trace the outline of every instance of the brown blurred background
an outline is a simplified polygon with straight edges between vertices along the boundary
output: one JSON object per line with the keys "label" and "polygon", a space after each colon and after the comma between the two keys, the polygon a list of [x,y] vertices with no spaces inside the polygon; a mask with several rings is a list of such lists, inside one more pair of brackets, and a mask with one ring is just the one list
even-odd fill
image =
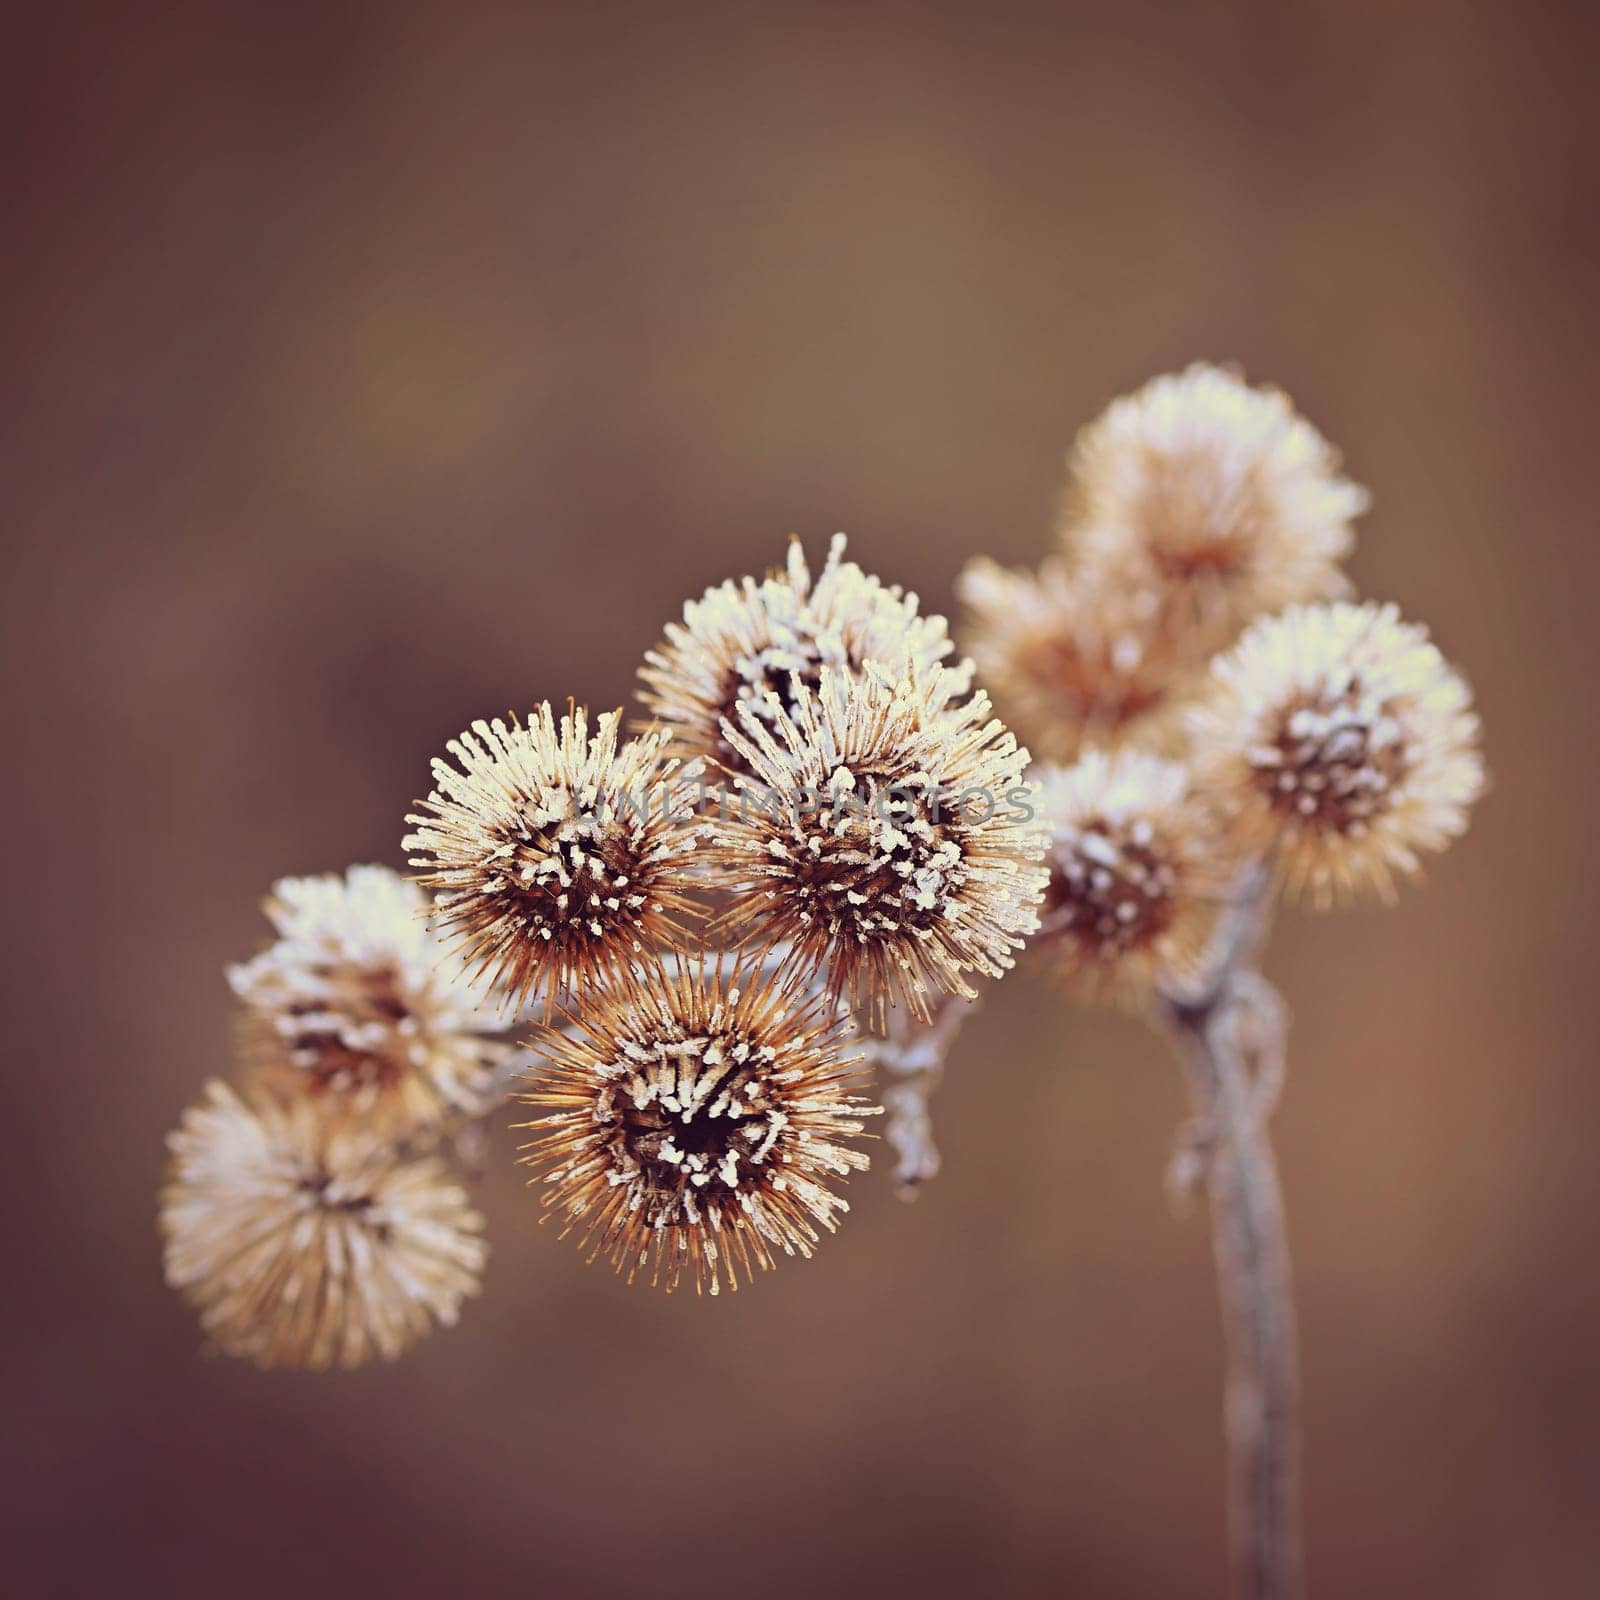
{"label": "brown blurred background", "polygon": [[0,1499],[9,1593],[201,1596],[1036,1594],[1209,1597],[1222,1590],[1220,1352],[1205,1221],[1170,1216],[1159,1178],[1184,1098],[1161,1042],[1131,1022],[1078,1014],[1024,976],[1005,983],[961,1044],[941,1106],[947,1173],[912,1207],[869,1174],[841,1236],[722,1304],[629,1291],[535,1223],[502,1131],[483,1193],[495,1246],[485,1293],[461,1326],[393,1368],[307,1379],[202,1358],[191,1314],[162,1287],[153,1213],[166,1127],[226,1059],[232,1011],[220,970],[264,938],[256,901],[276,875],[399,858],[401,819],[435,749],[470,718],[551,697],[623,702],[636,660],[684,597],[845,527],[862,562],[942,608],[969,552],[1030,561],[1044,551],[1065,445],[1109,396],[1200,355],[1284,384],[1377,494],[1353,569],[1361,587],[1427,620],[1479,689],[1497,783],[1467,839],[1397,911],[1285,922],[1269,966],[1294,1002],[1293,1078],[1278,1121],[1303,1311],[1310,1563],[1322,1595],[1520,1597],[1595,1594],[1600,1566],[1600,1211],[1595,1174],[1594,715],[1596,207],[1593,8],[1361,2],[990,10],[912,6],[545,8],[22,7],[8,27],[4,495],[10,913],[5,1424],[11,1480]]}

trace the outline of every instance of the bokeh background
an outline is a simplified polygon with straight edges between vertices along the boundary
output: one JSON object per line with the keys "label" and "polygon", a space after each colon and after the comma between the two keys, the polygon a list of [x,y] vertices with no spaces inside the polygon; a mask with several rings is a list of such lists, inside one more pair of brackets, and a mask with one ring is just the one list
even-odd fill
{"label": "bokeh background", "polygon": [[431,753],[471,717],[569,695],[605,707],[629,697],[634,663],[686,596],[846,528],[861,561],[942,609],[970,552],[1027,562],[1043,552],[1071,434],[1119,390],[1202,355],[1284,384],[1377,494],[1353,568],[1360,586],[1427,620],[1479,690],[1497,784],[1468,837],[1397,910],[1284,922],[1269,965],[1294,1002],[1293,1076],[1278,1121],[1303,1316],[1309,1557],[1321,1594],[1500,1597],[1593,1594],[1600,1563],[1599,985],[1594,981],[1595,587],[1596,12],[1579,4],[1261,3],[1180,7],[689,6],[19,7],[8,21],[3,434],[7,937],[5,1484],[0,1522],[10,1593],[215,1595],[1219,1594],[1223,1583],[1220,1345],[1204,1216],[1173,1218],[1159,1180],[1184,1097],[1162,1042],[1130,1021],[1081,1015],[1023,975],[1006,982],[960,1044],[940,1106],[946,1174],[910,1207],[871,1173],[839,1238],[727,1302],[631,1292],[537,1225],[500,1131],[482,1195],[494,1237],[486,1291],[459,1327],[393,1368],[308,1379],[203,1358],[191,1314],[162,1287],[153,1213],[166,1128],[228,1056],[232,1008],[220,971],[264,938],[256,901],[276,875],[390,861]]}

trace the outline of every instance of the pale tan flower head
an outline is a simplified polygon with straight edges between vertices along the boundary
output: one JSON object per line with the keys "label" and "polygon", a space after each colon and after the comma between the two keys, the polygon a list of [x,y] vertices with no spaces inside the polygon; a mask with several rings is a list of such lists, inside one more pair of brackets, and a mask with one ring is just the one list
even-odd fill
{"label": "pale tan flower head", "polygon": [[1396,873],[1416,875],[1420,852],[1439,851],[1465,829],[1468,809],[1484,787],[1484,771],[1469,690],[1418,625],[1403,623],[1394,606],[1340,604],[1298,608],[1258,623],[1214,666],[1211,693],[1191,714],[1191,733],[1199,776],[1229,813],[1242,848],[1274,851],[1291,893],[1305,888],[1320,907],[1342,894],[1370,891],[1390,900]]}
{"label": "pale tan flower head", "polygon": [[593,991],[565,1029],[546,1028],[535,1045],[549,1060],[523,1101],[550,1113],[523,1126],[534,1134],[523,1158],[546,1187],[542,1200],[595,1256],[604,1256],[617,1271],[671,1291],[685,1275],[713,1295],[773,1265],[776,1253],[805,1256],[848,1207],[830,1185],[869,1165],[855,1144],[874,1109],[851,1091],[863,1087],[852,1021],[821,994],[699,958],[685,956]]}
{"label": "pale tan flower head", "polygon": [[1091,749],[1072,767],[1038,769],[1041,813],[1052,829],[1046,859],[1050,874],[1040,931],[1032,945],[1058,975],[1086,998],[1136,1005],[1150,1001],[1159,989],[1185,986],[1197,977],[1234,867],[1206,806],[1197,798],[1185,765],[1127,748],[1109,753]]}
{"label": "pale tan flower head", "polygon": [[508,1058],[510,1046],[495,1037],[511,1020],[501,999],[471,985],[463,962],[429,927],[427,899],[415,885],[383,866],[352,866],[347,874],[281,879],[263,907],[279,938],[253,960],[228,968],[229,983],[248,1009],[247,1046],[266,1086],[276,1093],[308,1096],[330,1111],[346,1112],[402,1133],[454,1115],[484,1112],[497,1067]]}
{"label": "pale tan flower head", "polygon": [[672,752],[686,759],[703,756],[730,771],[743,771],[741,755],[727,742],[722,726],[743,708],[758,718],[770,720],[770,696],[792,707],[794,680],[816,688],[823,666],[852,671],[873,660],[897,670],[906,659],[925,667],[941,662],[953,650],[943,616],[918,616],[919,597],[883,583],[843,557],[847,540],[842,532],[833,537],[825,566],[813,583],[799,540],[791,540],[786,568],[764,578],[725,582],[684,605],[683,622],[668,624],[663,641],[647,654],[640,674],[645,705],[672,732]]}
{"label": "pale tan flower head", "polygon": [[1199,654],[1227,643],[1244,623],[1294,603],[1337,597],[1349,591],[1338,565],[1353,546],[1352,522],[1370,503],[1366,491],[1339,474],[1337,452],[1277,389],[1252,388],[1231,371],[1198,363],[1180,374],[1158,377],[1130,396],[1118,400],[1081,433],[1072,454],[1064,541],[1086,571],[1162,590],[1169,622],[1177,634],[1194,634]]}
{"label": "pale tan flower head", "polygon": [[1128,742],[1165,751],[1181,736],[1181,707],[1197,673],[1177,656],[1160,620],[1156,594],[1075,579],[1062,558],[1048,558],[1035,572],[1005,569],[985,557],[969,563],[957,581],[957,594],[968,610],[961,641],[1001,712],[1038,757],[1070,760],[1086,747]]}
{"label": "pale tan flower head", "polygon": [[693,846],[691,772],[666,755],[664,733],[620,742],[620,712],[603,713],[591,738],[586,711],[574,710],[556,720],[547,702],[525,724],[481,721],[447,746],[456,763],[434,759],[434,790],[406,820],[417,829],[403,841],[422,884],[433,891],[440,925],[459,936],[468,960],[521,1003],[541,989],[549,996],[623,967],[654,944],[681,935],[676,914],[694,910],[683,894],[683,854]]}
{"label": "pale tan flower head", "polygon": [[224,1351],[272,1367],[355,1366],[375,1356],[392,1359],[438,1324],[454,1324],[464,1298],[476,1292],[486,1253],[480,1217],[434,1159],[401,1159],[374,1131],[320,1117],[310,1102],[247,1104],[222,1083],[212,1082],[204,1101],[188,1110],[169,1139],[173,1165],[161,1208],[167,1282],[197,1305],[206,1334]]}
{"label": "pale tan flower head", "polygon": [[954,704],[966,681],[936,666],[899,680],[871,664],[853,675],[824,668],[817,691],[802,684],[792,710],[771,700],[764,717],[741,709],[741,727],[723,729],[748,772],[721,816],[708,824],[707,880],[735,896],[723,926],[760,944],[791,944],[795,966],[825,973],[831,992],[867,1009],[871,1024],[882,1031],[887,1006],[902,1003],[924,1019],[934,994],[972,995],[965,973],[1001,974],[1034,927],[1045,876],[1041,861],[1044,832],[1032,813],[1033,794],[1024,777],[1028,754],[990,713],[985,693]]}

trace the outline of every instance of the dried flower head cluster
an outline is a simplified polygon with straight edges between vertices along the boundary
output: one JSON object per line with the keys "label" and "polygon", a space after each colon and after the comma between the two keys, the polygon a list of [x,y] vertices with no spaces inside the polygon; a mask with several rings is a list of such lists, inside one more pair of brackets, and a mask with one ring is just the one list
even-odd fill
{"label": "dried flower head cluster", "polygon": [[476,1292],[485,1257],[481,1219],[436,1161],[400,1158],[377,1130],[322,1118],[311,1101],[249,1103],[215,1082],[169,1138],[174,1167],[160,1210],[168,1281],[196,1304],[206,1332],[223,1351],[274,1367],[354,1366],[374,1355],[392,1359],[438,1324],[454,1324],[464,1298]]}
{"label": "dried flower head cluster", "polygon": [[1064,540],[1087,572],[1120,574],[1126,584],[1158,593],[1180,626],[1197,627],[1217,645],[1254,617],[1297,602],[1336,597],[1349,589],[1339,565],[1353,546],[1352,522],[1370,503],[1366,491],[1338,474],[1338,453],[1277,389],[1251,387],[1232,371],[1198,363],[1180,374],[1159,377],[1131,396],[1118,400],[1080,435],[1073,453]]}
{"label": "dried flower head cluster", "polygon": [[245,1094],[215,1082],[169,1138],[172,1165],[161,1213],[167,1279],[199,1307],[203,1326],[220,1349],[267,1365],[317,1367],[395,1356],[438,1323],[454,1323],[464,1297],[474,1292],[486,1253],[480,1220],[441,1162],[418,1153],[491,1106],[511,1059],[504,997],[472,986],[460,961],[435,934],[421,890],[385,867],[358,865],[344,875],[281,879],[264,905],[278,938],[254,959],[229,969],[229,982],[244,1005]]}
{"label": "dried flower head cluster", "polygon": [[523,1156],[545,1186],[544,1201],[591,1250],[626,1275],[671,1290],[686,1276],[713,1294],[773,1265],[775,1253],[809,1256],[821,1230],[831,1231],[848,1206],[830,1185],[868,1164],[855,1145],[873,1108],[851,1091],[860,1086],[851,1020],[824,997],[754,973],[725,972],[718,962],[687,956],[592,992],[567,1029],[548,1029],[544,1044],[550,1066],[522,1100],[549,1113],[525,1125],[534,1135]]}
{"label": "dried flower head cluster", "polygon": [[[805,1255],[846,1209],[835,1183],[868,1163],[857,1142],[869,1113],[850,998],[880,1027],[896,1002],[925,1017],[930,995],[969,992],[967,974],[1002,972],[1036,921],[1044,830],[1028,821],[1025,754],[970,691],[970,665],[943,666],[951,648],[945,621],[846,560],[840,535],[815,581],[797,543],[782,571],[719,586],[688,606],[644,666],[645,699],[661,722],[627,740],[619,712],[477,721],[432,764],[433,788],[407,818],[412,883],[381,867],[279,882],[266,906],[278,939],[228,976],[246,1010],[249,1078],[243,1095],[215,1084],[172,1136],[173,1174],[162,1208],[169,1280],[196,1302],[220,1346],[276,1365],[322,1365],[393,1354],[435,1322],[452,1320],[484,1260],[478,1220],[435,1156],[506,1092],[514,1017],[542,1001],[528,1103],[547,1108],[525,1158],[544,1175],[550,1209],[627,1274],[670,1289],[685,1277],[716,1293],[784,1254]],[[739,814],[701,815],[701,767],[739,785]],[[777,821],[804,790],[814,790],[826,820]],[[742,898],[708,927],[716,893]],[[750,953],[707,954],[718,938]]]}
{"label": "dried flower head cluster", "polygon": [[[1156,812],[1184,817],[1166,831],[1211,878],[1214,898],[1220,865],[1274,852],[1284,881],[1324,905],[1343,887],[1392,892],[1393,878],[1460,831],[1483,778],[1469,693],[1419,630],[1400,623],[1392,610],[1343,603],[1350,586],[1339,565],[1353,544],[1352,523],[1368,506],[1367,493],[1339,473],[1338,453],[1278,390],[1250,387],[1235,373],[1200,363],[1116,401],[1080,435],[1072,455],[1060,551],[1033,572],[1006,572],[983,558],[970,563],[958,586],[969,616],[963,637],[1002,708],[1041,754],[1081,764],[1046,776],[1047,806],[1079,827],[1091,798],[1113,787],[1135,815],[1141,790]],[[1192,964],[1206,893],[1179,897],[1196,911],[1158,951],[1133,900],[1110,888],[1128,935],[1094,953],[1090,931],[1111,924],[1069,891],[1057,834],[1042,942],[1089,992],[1149,993]],[[1081,886],[1118,881],[1109,861],[1095,872],[1080,860]],[[1142,750],[1166,763],[1118,759]],[[1114,850],[1090,832],[1094,850]]]}
{"label": "dried flower head cluster", "polygon": [[228,980],[247,1011],[246,1041],[259,1070],[279,1097],[315,1096],[328,1107],[406,1133],[452,1115],[480,1115],[510,1047],[499,1035],[510,1021],[502,1004],[470,983],[464,965],[436,934],[428,918],[428,902],[419,887],[382,866],[354,866],[345,874],[280,879],[263,906],[278,939],[253,959],[228,969]]}
{"label": "dried flower head cluster", "polygon": [[1348,591],[1339,563],[1354,543],[1351,524],[1367,505],[1366,492],[1339,475],[1337,453],[1278,391],[1251,387],[1227,369],[1198,364],[1118,400],[1081,433],[1071,457],[1059,554],[1033,573],[1004,574],[981,559],[969,565],[959,589],[970,614],[962,637],[1002,710],[1042,754],[1064,760],[1087,748],[1128,742],[1178,755],[1184,706],[1202,684],[1206,662],[1258,614]]}
{"label": "dried flower head cluster", "polygon": [[1234,869],[1185,765],[1129,748],[1109,753],[1092,749],[1071,767],[1041,770],[1041,812],[1052,829],[1046,859],[1049,872],[1040,944],[1043,957],[1068,984],[1087,997],[1141,1005],[1160,991],[1182,987],[1195,979]]}
{"label": "dried flower head cluster", "polygon": [[[709,589],[644,659],[642,699],[657,721],[629,740],[619,711],[474,722],[432,765],[433,789],[407,818],[412,884],[379,867],[280,882],[266,907],[278,940],[229,976],[247,1010],[253,1070],[245,1096],[215,1084],[172,1136],[173,1172],[161,1209],[169,1280],[192,1298],[219,1346],[270,1363],[317,1366],[394,1354],[436,1323],[453,1321],[485,1259],[478,1218],[425,1143],[503,1096],[512,1055],[506,1019],[542,1001],[526,1103],[540,1110],[524,1152],[551,1214],[631,1280],[717,1291],[815,1245],[846,1209],[836,1184],[867,1165],[859,1022],[887,1034],[891,1007],[924,1023],[1011,966],[1027,940],[1080,994],[1139,1003],[1183,988],[1203,966],[1227,885],[1272,854],[1288,882],[1323,901],[1343,887],[1379,890],[1459,832],[1484,779],[1468,692],[1421,631],[1385,608],[1332,603],[1365,493],[1338,474],[1333,448],[1276,393],[1200,365],[1117,402],[1078,440],[1061,551],[1030,574],[975,560],[960,582],[978,668],[1040,752],[1075,764],[1038,770],[952,652],[945,620],[845,559],[841,534],[815,580],[797,543],[782,570]],[[708,812],[703,775],[723,784]]]}
{"label": "dried flower head cluster", "polygon": [[957,702],[965,679],[935,666],[899,679],[872,665],[854,676],[825,669],[816,691],[799,685],[791,710],[772,697],[763,716],[742,709],[740,728],[728,734],[749,775],[737,784],[740,803],[709,823],[708,880],[735,896],[722,924],[739,937],[789,946],[796,966],[826,973],[830,992],[862,1007],[881,1032],[887,1006],[902,1004],[926,1019],[931,995],[971,995],[965,973],[998,976],[1034,928],[1045,875],[1039,863],[1043,839],[1024,774],[1028,754],[990,714],[983,692]]}
{"label": "dried flower head cluster", "polygon": [[814,584],[799,541],[791,541],[786,568],[759,580],[751,577],[718,585],[684,607],[682,622],[667,625],[664,640],[647,654],[640,674],[645,705],[672,734],[672,752],[686,759],[702,757],[731,772],[743,771],[742,757],[724,731],[742,712],[767,720],[771,702],[792,708],[795,685],[817,688],[824,667],[850,672],[875,661],[897,671],[940,664],[953,650],[944,617],[918,615],[918,596],[884,584],[844,558],[846,539],[841,533],[833,538],[825,565]]}
{"label": "dried flower head cluster", "polygon": [[1392,899],[1396,874],[1417,874],[1420,852],[1439,851],[1465,830],[1468,809],[1483,789],[1484,773],[1469,690],[1418,625],[1403,623],[1394,606],[1340,604],[1297,608],[1258,623],[1213,667],[1214,691],[1193,714],[1195,764],[1207,788],[1227,802],[1240,846],[1256,852],[1274,852],[1291,891],[1308,890],[1316,905],[1326,906],[1340,893],[1370,891]]}
{"label": "dried flower head cluster", "polygon": [[591,736],[586,711],[572,710],[557,720],[546,702],[525,723],[481,720],[447,746],[455,761],[433,760],[434,790],[407,821],[417,830],[402,841],[423,884],[433,892],[440,923],[457,934],[475,967],[522,1002],[541,990],[547,999],[624,969],[648,947],[684,937],[680,918],[694,911],[681,858],[694,841],[681,792],[691,776],[666,750],[667,736],[661,732],[622,742],[618,711],[601,715]]}

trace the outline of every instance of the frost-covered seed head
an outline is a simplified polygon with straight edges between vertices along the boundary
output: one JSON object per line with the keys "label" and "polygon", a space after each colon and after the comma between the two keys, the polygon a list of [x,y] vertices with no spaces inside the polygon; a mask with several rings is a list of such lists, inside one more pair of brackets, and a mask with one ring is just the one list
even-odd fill
{"label": "frost-covered seed head", "polygon": [[326,1110],[347,1113],[404,1133],[454,1115],[478,1115],[510,1046],[495,1036],[510,1024],[503,999],[474,985],[458,955],[432,929],[423,891],[385,866],[352,866],[347,873],[281,879],[263,905],[278,938],[256,958],[228,969],[228,981],[246,1008],[245,1043],[264,1086],[281,1095],[308,1095]]}
{"label": "frost-covered seed head", "polygon": [[809,1256],[823,1229],[831,1232],[847,1205],[831,1186],[869,1163],[854,1145],[874,1109],[852,1092],[862,1086],[853,1025],[824,995],[700,958],[684,957],[594,991],[566,1029],[545,1028],[535,1046],[548,1058],[523,1100],[549,1113],[524,1125],[533,1135],[523,1157],[545,1187],[544,1204],[621,1273],[671,1291],[685,1275],[713,1295],[774,1264],[775,1253]]}
{"label": "frost-covered seed head", "polygon": [[1338,453],[1277,389],[1251,387],[1229,370],[1198,363],[1180,374],[1160,377],[1112,405],[1080,434],[1072,455],[1063,540],[1088,575],[1161,590],[1167,626],[1193,656],[1225,645],[1251,619],[1294,603],[1338,597],[1349,589],[1338,566],[1353,546],[1352,523],[1370,503],[1367,491],[1340,475]]}
{"label": "frost-covered seed head", "polygon": [[323,1118],[311,1102],[249,1104],[215,1081],[201,1103],[189,1109],[168,1140],[173,1162],[161,1209],[167,1281],[197,1305],[206,1334],[225,1352],[271,1367],[355,1366],[375,1356],[392,1359],[438,1324],[454,1324],[464,1298],[476,1292],[486,1255],[481,1219],[435,1159],[404,1158],[375,1130]]}
{"label": "frost-covered seed head", "polygon": [[1214,666],[1209,696],[1192,712],[1191,729],[1199,776],[1228,812],[1244,848],[1274,851],[1291,893],[1306,889],[1319,907],[1340,895],[1368,891],[1392,899],[1397,874],[1416,875],[1421,853],[1441,850],[1465,829],[1468,810],[1485,784],[1478,723],[1467,687],[1418,625],[1403,623],[1394,606],[1339,604],[1298,608],[1258,623]]}
{"label": "frost-covered seed head", "polygon": [[1072,575],[1064,559],[1050,557],[1035,572],[1006,570],[987,558],[976,558],[962,572],[956,590],[968,613],[961,635],[982,684],[1037,757],[1072,760],[1085,748],[1128,742],[1165,751],[1181,733],[1181,705],[1197,673],[1175,654],[1160,622],[1157,592],[1087,582]]}
{"label": "frost-covered seed head", "polygon": [[1185,766],[1128,748],[1111,753],[1091,750],[1072,767],[1040,769],[1041,811],[1053,830],[1046,857],[1051,876],[1035,947],[1068,984],[1091,999],[1114,999],[1133,1006],[1149,1001],[1159,987],[1181,985],[1196,977],[1232,867],[1206,808],[1197,800]]}
{"label": "frost-covered seed head", "polygon": [[825,669],[816,692],[802,685],[793,711],[771,702],[766,719],[747,712],[723,730],[747,767],[739,789],[743,802],[709,823],[708,880],[735,897],[723,926],[760,944],[791,943],[795,965],[826,973],[832,992],[866,1008],[872,1026],[882,1030],[887,1006],[903,1003],[924,1019],[934,994],[972,995],[967,973],[1001,974],[1034,927],[1045,876],[1041,863],[1043,834],[1024,775],[1028,754],[990,713],[982,691],[956,704],[965,680],[936,667],[900,680],[871,665],[856,675]]}
{"label": "frost-covered seed head", "polygon": [[433,892],[440,925],[458,936],[468,961],[521,1002],[541,990],[548,996],[623,968],[652,947],[682,934],[677,915],[695,909],[685,894],[684,853],[693,847],[693,770],[667,755],[665,733],[621,741],[619,712],[603,713],[591,738],[586,711],[572,710],[557,721],[547,702],[525,724],[481,721],[447,747],[455,762],[433,761],[434,790],[406,820],[417,830],[403,840],[422,884]]}
{"label": "frost-covered seed head", "polygon": [[952,650],[944,617],[918,615],[918,596],[881,582],[844,557],[845,534],[833,538],[826,563],[814,583],[798,539],[790,543],[786,567],[763,578],[724,582],[685,604],[682,623],[669,624],[663,641],[648,653],[640,674],[646,706],[672,734],[672,752],[686,759],[702,756],[728,772],[744,772],[743,756],[724,736],[723,725],[744,713],[771,722],[773,702],[792,709],[795,683],[817,688],[824,667],[853,672],[872,660],[898,671],[907,660],[923,668],[942,662]]}

